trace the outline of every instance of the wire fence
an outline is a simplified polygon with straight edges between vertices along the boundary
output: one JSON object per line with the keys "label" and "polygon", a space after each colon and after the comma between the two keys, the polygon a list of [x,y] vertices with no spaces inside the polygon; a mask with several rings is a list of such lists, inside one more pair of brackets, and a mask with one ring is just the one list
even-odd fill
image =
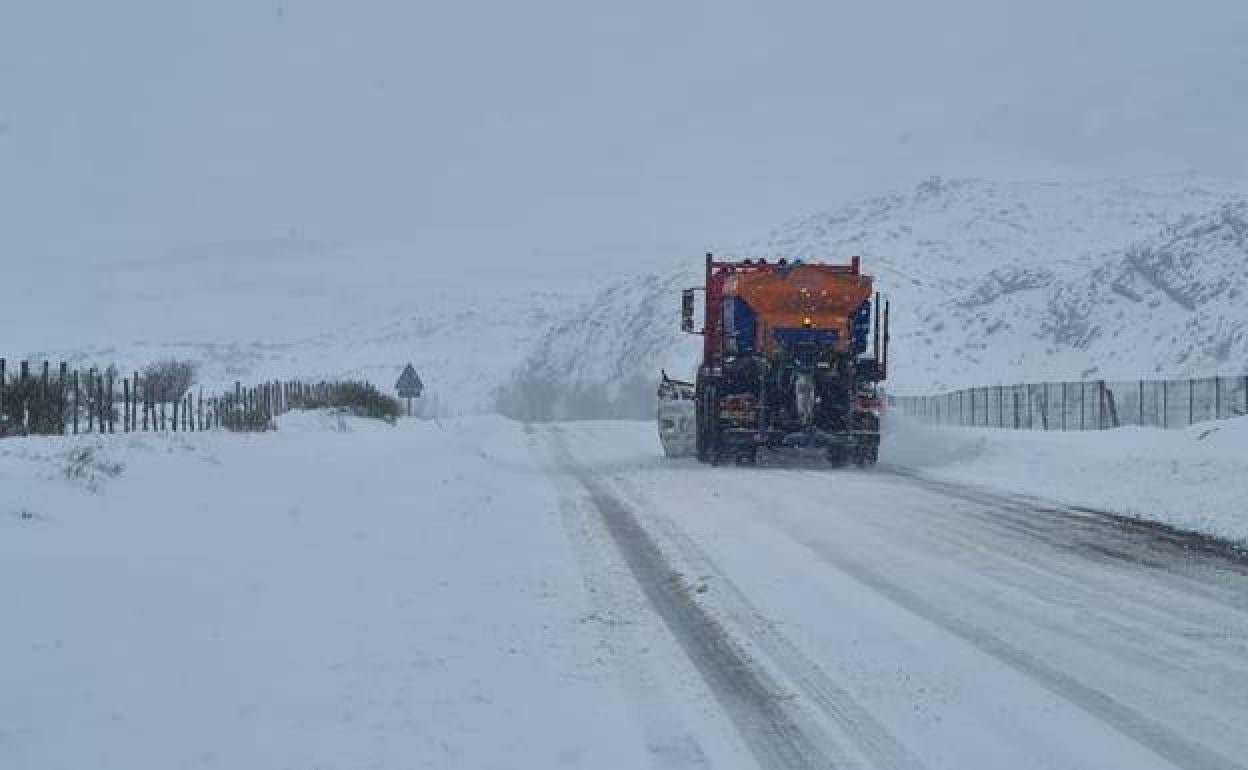
{"label": "wire fence", "polygon": [[1182,428],[1200,422],[1248,415],[1248,376],[1218,376],[1195,379],[1110,381],[1099,380],[990,386],[971,388],[931,396],[890,396],[889,405],[903,414],[932,424],[991,427],[1027,430],[1096,430],[1132,425],[1164,428]]}

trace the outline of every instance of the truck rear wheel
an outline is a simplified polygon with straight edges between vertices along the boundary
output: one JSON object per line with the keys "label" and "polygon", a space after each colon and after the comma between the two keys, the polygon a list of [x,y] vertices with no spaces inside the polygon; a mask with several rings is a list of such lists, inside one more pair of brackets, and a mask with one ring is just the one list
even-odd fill
{"label": "truck rear wheel", "polygon": [[696,433],[696,449],[698,461],[714,463],[718,460],[719,451],[718,440],[718,399],[717,388],[713,385],[707,385],[702,388],[698,402]]}

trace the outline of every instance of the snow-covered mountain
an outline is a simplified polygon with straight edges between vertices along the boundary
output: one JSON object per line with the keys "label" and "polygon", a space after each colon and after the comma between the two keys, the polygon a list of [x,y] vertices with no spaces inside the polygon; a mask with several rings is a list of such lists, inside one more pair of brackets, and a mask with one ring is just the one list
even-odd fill
{"label": "snow-covered mountain", "polygon": [[[649,415],[659,369],[680,377],[692,376],[701,339],[679,333],[679,289],[702,284],[700,254],[674,255],[666,272],[612,278],[605,286],[593,271],[536,273],[528,261],[476,268],[435,259],[342,248],[292,237],[276,241],[205,244],[137,259],[105,253],[94,262],[40,263],[10,275],[0,313],[0,328],[20,329],[0,355],[130,369],[171,355],[200,362],[205,387],[277,377],[364,377],[389,388],[404,362],[413,361],[427,385],[428,407],[444,415],[498,410],[523,418]],[[1087,377],[1125,377],[1243,372],[1248,358],[1248,245],[1248,185],[1182,176],[1076,184],[929,179],[907,190],[865,199],[789,223],[738,254],[838,261],[858,253],[893,301],[892,386],[898,392],[924,392],[965,385]]]}
{"label": "snow-covered mountain", "polygon": [[[892,388],[899,392],[929,392],[955,387],[1020,381],[1241,372],[1248,366],[1248,311],[1242,301],[1248,286],[1248,184],[1181,176],[1080,183],[1051,183],[929,179],[910,189],[859,201],[786,224],[741,254],[844,262],[857,254],[893,302]],[[501,409],[525,416],[647,415],[658,369],[689,377],[697,361],[697,339],[678,333],[678,290],[701,282],[699,257],[692,254],[670,273],[629,278],[610,286],[573,316],[550,329],[502,393]]]}

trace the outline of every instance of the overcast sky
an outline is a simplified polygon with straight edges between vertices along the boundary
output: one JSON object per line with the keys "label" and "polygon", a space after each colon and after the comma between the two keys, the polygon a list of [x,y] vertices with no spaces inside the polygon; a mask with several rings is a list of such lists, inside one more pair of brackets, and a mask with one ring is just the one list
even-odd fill
{"label": "overcast sky", "polygon": [[0,262],[35,254],[146,257],[197,244],[287,236],[432,260],[541,260],[545,265],[667,258],[756,237],[783,221],[850,198],[938,174],[1010,178],[1094,176],[1188,170],[1229,175],[1248,174],[1248,3],[1132,0],[767,2],[680,0],[478,2],[241,0],[0,0]]}

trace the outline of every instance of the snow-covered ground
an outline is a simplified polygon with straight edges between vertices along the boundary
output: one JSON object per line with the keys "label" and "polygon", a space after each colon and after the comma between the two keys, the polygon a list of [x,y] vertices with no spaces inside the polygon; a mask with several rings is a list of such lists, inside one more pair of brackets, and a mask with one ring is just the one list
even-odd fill
{"label": "snow-covered ground", "polygon": [[1092,508],[1248,544],[1248,417],[1203,423],[1181,430],[1129,427],[1103,431],[1073,432],[1022,431],[925,425],[903,417],[892,418],[882,451],[882,460],[915,469],[930,477]]}
{"label": "snow-covered ground", "polygon": [[[651,423],[607,422],[530,426],[490,416],[397,425],[295,412],[272,434],[41,438],[0,443],[0,701],[0,768],[313,767],[862,768],[1237,768],[1248,749],[1248,671],[1243,656],[1248,568],[1223,556],[1186,551],[1091,514],[950,482],[964,466],[978,485],[998,461],[1007,491],[1037,492],[1015,484],[1030,452],[1089,458],[1107,434],[1043,436],[907,428],[889,433],[895,461],[919,463],[922,473],[712,467],[662,459]],[[1227,422],[1208,435],[1156,434],[1196,446],[1154,455],[1192,464],[1169,474],[1193,486],[1207,447],[1242,448],[1243,424]],[[1124,432],[1115,447],[1151,439]]]}
{"label": "snow-covered ground", "polygon": [[251,436],[213,434],[9,441],[0,443],[0,609],[0,767],[27,770],[222,768],[508,767],[521,766],[639,767],[644,764],[596,630],[609,620],[595,615],[564,536],[555,495],[531,455],[518,425],[496,418],[464,419],[443,431],[433,422],[405,421],[399,426],[298,414],[284,418],[279,433]]}

